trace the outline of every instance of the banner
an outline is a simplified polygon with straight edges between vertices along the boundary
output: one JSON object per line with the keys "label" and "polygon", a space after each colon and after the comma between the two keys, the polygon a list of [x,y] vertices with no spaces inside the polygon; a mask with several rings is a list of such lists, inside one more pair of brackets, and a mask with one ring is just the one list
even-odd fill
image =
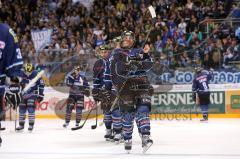
{"label": "banner", "polygon": [[[151,82],[151,83],[158,84],[163,83],[182,84],[191,84],[194,78],[195,73],[194,72],[186,71],[177,71],[173,72],[166,72],[160,75],[158,75],[154,73],[153,72],[149,73],[149,78]],[[240,83],[240,71],[235,72],[221,71],[214,71],[213,74],[213,78],[210,82],[210,83],[215,84],[235,83]]]}
{"label": "banner", "polygon": [[80,3],[84,6],[89,10],[90,10],[93,4],[94,0],[72,0],[73,5],[74,4],[78,2]]}
{"label": "banner", "polygon": [[[201,112],[199,106],[195,105],[195,103],[192,98],[192,92],[182,92],[178,91],[180,92],[163,92],[155,93],[152,97],[152,113],[167,113],[172,114],[170,113],[176,114],[185,113],[189,114],[190,113],[199,113]],[[216,114],[224,114],[225,112],[225,92],[223,91],[215,91],[211,93],[210,98],[211,103],[209,106],[209,113]]]}
{"label": "banner", "polygon": [[[153,114],[160,114],[164,115],[168,114],[172,115],[175,114],[179,117],[187,118],[183,115],[189,114],[191,115],[193,114],[200,115],[201,113],[200,107],[196,105],[192,98],[192,93],[189,89],[191,85],[173,85],[173,90],[168,92],[163,92],[156,90],[162,87],[156,85],[154,86],[155,92],[150,100],[152,105],[151,112]],[[211,93],[210,100],[211,104],[209,106],[209,113],[219,115],[223,114],[225,115],[240,114],[240,89],[239,91],[240,85],[238,84],[227,84],[221,85],[213,84],[209,86],[213,89],[211,89]],[[44,95],[44,100],[40,103],[36,105],[36,113],[38,117],[45,118],[49,118],[64,117],[66,111],[67,99],[69,95],[68,93],[62,93],[50,87],[46,87],[44,91],[45,97]],[[83,112],[87,112],[96,105],[92,97],[85,97],[84,102],[84,108]],[[237,89],[230,89],[235,87]],[[98,114],[102,113],[100,110]]]}
{"label": "banner", "polygon": [[34,45],[34,49],[35,47],[36,52],[38,52],[42,49],[48,44],[52,41],[51,40],[52,29],[44,29],[46,30],[36,31],[31,31],[31,35]]}
{"label": "banner", "polygon": [[227,113],[236,114],[240,114],[240,90],[232,90],[230,91],[226,91],[226,111]]}

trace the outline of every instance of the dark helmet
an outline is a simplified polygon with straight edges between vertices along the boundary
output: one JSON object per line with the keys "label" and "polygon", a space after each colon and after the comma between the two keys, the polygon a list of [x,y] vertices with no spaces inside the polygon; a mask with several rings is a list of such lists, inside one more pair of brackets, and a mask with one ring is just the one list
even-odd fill
{"label": "dark helmet", "polygon": [[119,37],[115,37],[113,40],[113,42],[118,43],[120,43],[122,39],[121,36],[117,36]]}
{"label": "dark helmet", "polygon": [[[129,49],[133,47],[135,42],[135,36],[133,32],[131,31],[124,31],[121,36],[121,46],[122,48],[126,48]],[[128,37],[131,43],[125,43],[126,37]]]}
{"label": "dark helmet", "polygon": [[197,67],[195,67],[195,71],[197,74],[202,72],[203,68],[199,66]]}
{"label": "dark helmet", "polygon": [[104,58],[105,54],[105,53],[109,52],[110,48],[109,45],[105,44],[101,45],[99,47],[98,55],[100,58]]}

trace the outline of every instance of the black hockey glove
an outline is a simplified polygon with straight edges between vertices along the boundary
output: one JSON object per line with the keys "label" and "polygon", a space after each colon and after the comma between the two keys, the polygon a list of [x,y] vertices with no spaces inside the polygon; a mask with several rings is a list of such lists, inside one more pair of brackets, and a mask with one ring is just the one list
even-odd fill
{"label": "black hockey glove", "polygon": [[38,96],[37,99],[37,100],[40,104],[43,100],[45,98],[42,96]]}
{"label": "black hockey glove", "polygon": [[93,98],[96,102],[101,101],[100,93],[100,89],[96,88],[93,88],[92,93]]}
{"label": "black hockey glove", "polygon": [[21,90],[21,86],[18,84],[13,84],[11,85],[10,85],[8,89],[7,89],[5,94],[5,98],[8,104],[9,104],[14,108],[12,109],[16,109],[16,108],[20,103],[22,99]]}
{"label": "black hockey glove", "polygon": [[193,101],[196,102],[196,93],[194,91],[192,94]]}
{"label": "black hockey glove", "polygon": [[102,96],[105,100],[106,101],[110,101],[111,99],[111,91],[104,89],[102,92]]}
{"label": "black hockey glove", "polygon": [[84,90],[84,95],[88,97],[90,96],[90,91],[89,87],[86,87]]}

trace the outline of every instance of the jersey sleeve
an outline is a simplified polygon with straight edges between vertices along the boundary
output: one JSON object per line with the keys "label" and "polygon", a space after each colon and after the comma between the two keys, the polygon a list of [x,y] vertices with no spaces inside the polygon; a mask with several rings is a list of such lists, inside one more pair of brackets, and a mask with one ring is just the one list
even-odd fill
{"label": "jersey sleeve", "polygon": [[196,93],[198,89],[197,86],[197,82],[195,78],[193,81],[192,87],[192,91]]}
{"label": "jersey sleeve", "polygon": [[44,89],[45,85],[43,80],[41,77],[38,81],[38,96],[44,97]]}
{"label": "jersey sleeve", "polygon": [[17,37],[16,36],[12,29],[9,29],[9,31],[7,35],[6,44],[6,46],[4,50],[3,49],[5,56],[6,54],[5,67],[5,72],[7,76],[12,77],[19,76],[21,68],[22,68],[23,62],[22,56],[21,53],[18,43]]}
{"label": "jersey sleeve", "polygon": [[110,69],[110,62],[108,61],[105,62],[104,77],[104,83],[105,87],[107,90],[111,90],[112,88],[112,84],[113,86],[112,81]]}
{"label": "jersey sleeve", "polygon": [[104,68],[104,64],[102,60],[98,60],[94,65],[93,70],[93,87],[96,88],[101,88],[103,78]]}
{"label": "jersey sleeve", "polygon": [[209,71],[207,75],[207,80],[210,81],[213,77],[213,71]]}
{"label": "jersey sleeve", "polygon": [[66,79],[66,82],[67,86],[71,87],[73,85],[74,81],[74,76],[73,78],[72,74],[69,74]]}
{"label": "jersey sleeve", "polygon": [[141,69],[145,71],[146,71],[150,70],[153,66],[153,61],[151,57],[147,54],[144,53],[143,56]]}

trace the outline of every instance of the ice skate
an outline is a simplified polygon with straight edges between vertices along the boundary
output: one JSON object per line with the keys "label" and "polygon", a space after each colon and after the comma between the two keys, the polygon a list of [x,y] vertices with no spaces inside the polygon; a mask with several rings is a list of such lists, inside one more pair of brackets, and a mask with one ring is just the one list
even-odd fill
{"label": "ice skate", "polygon": [[199,120],[201,121],[199,122],[207,122],[208,120],[208,115],[203,115],[203,118]]}
{"label": "ice skate", "polygon": [[34,125],[29,125],[28,131],[31,132],[32,132],[34,127],[32,126]]}
{"label": "ice skate", "polygon": [[119,144],[122,140],[123,138],[121,133],[118,133],[114,135],[114,139],[113,139],[116,144]]}
{"label": "ice skate", "polygon": [[21,125],[15,129],[17,130],[16,131],[20,132],[23,131],[24,127],[25,126]]}
{"label": "ice skate", "polygon": [[0,131],[4,131],[6,128],[1,126],[1,122],[0,124]]}
{"label": "ice skate", "polygon": [[129,154],[132,148],[132,140],[125,140],[124,145],[126,152]]}
{"label": "ice skate", "polygon": [[106,140],[107,141],[111,141],[112,131],[111,129],[106,129],[106,135],[105,133],[104,137]]}
{"label": "ice skate", "polygon": [[67,128],[69,124],[70,123],[64,123],[63,126],[65,128]]}
{"label": "ice skate", "polygon": [[144,153],[152,146],[153,142],[152,138],[151,140],[149,136],[150,135],[143,135],[142,138],[142,143],[143,153]]}

